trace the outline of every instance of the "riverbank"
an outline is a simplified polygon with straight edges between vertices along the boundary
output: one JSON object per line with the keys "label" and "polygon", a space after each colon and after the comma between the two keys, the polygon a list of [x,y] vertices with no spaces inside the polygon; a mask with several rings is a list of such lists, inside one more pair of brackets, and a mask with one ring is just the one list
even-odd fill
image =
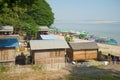
{"label": "riverbank", "polygon": [[116,56],[120,56],[120,46],[112,45],[102,44],[98,43],[99,49],[100,52],[101,50],[103,54],[108,54],[109,53]]}
{"label": "riverbank", "polygon": [[[109,53],[116,56],[120,56],[120,46],[116,45],[111,45],[105,44],[97,43],[99,48],[99,51],[103,52],[101,53],[107,55]],[[92,42],[88,40],[84,40],[76,38],[73,37],[73,41],[76,42]],[[55,34],[56,38],[61,39],[63,39],[63,36],[57,35],[56,36]]]}

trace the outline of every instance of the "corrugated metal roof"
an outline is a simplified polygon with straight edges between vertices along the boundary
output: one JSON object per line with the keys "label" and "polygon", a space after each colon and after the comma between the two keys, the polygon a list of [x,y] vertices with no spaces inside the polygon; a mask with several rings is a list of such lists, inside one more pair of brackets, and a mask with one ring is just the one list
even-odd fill
{"label": "corrugated metal roof", "polygon": [[13,31],[13,26],[1,26],[0,29],[0,31]]}
{"label": "corrugated metal roof", "polygon": [[0,35],[0,38],[13,38],[20,39],[20,36],[16,34],[17,35],[13,34],[15,35]]}
{"label": "corrugated metal roof", "polygon": [[43,40],[52,40],[56,39],[54,35],[40,35]]}
{"label": "corrugated metal roof", "polygon": [[72,49],[75,50],[88,49],[98,49],[98,47],[96,43],[97,42],[70,42],[69,44]]}
{"label": "corrugated metal roof", "polygon": [[19,46],[19,43],[17,39],[15,38],[0,38],[0,48],[8,48],[15,47]]}
{"label": "corrugated metal roof", "polygon": [[60,49],[69,48],[69,47],[66,41],[64,40],[31,40],[30,42],[30,46],[31,50],[39,50],[52,49]]}
{"label": "corrugated metal roof", "polygon": [[38,31],[50,31],[50,29],[49,28],[45,26],[46,27],[40,27],[40,30]]}

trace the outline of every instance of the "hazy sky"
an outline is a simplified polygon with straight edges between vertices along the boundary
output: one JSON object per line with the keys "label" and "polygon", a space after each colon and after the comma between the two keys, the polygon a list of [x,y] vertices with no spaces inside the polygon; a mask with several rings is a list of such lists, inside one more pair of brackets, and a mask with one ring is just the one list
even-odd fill
{"label": "hazy sky", "polygon": [[50,5],[55,15],[55,19],[58,20],[120,20],[120,0],[46,0]]}

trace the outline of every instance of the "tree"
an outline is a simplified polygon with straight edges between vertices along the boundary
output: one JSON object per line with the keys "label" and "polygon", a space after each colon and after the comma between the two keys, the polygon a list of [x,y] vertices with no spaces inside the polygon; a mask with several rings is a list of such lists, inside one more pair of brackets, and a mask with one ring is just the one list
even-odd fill
{"label": "tree", "polygon": [[47,26],[45,25],[49,26],[53,23],[54,19],[54,15],[53,17],[54,13],[53,15],[52,10],[49,5],[45,0],[36,0],[32,6],[32,7],[28,12],[29,15],[32,16],[35,21],[38,25],[44,25]]}
{"label": "tree", "polygon": [[35,35],[35,34],[38,29],[38,27],[36,26],[41,25],[50,26],[54,21],[54,14],[53,14],[51,9],[48,3],[44,0],[0,0],[0,26],[7,25],[11,25],[13,26],[15,30],[23,31],[27,33],[26,34],[31,36]]}

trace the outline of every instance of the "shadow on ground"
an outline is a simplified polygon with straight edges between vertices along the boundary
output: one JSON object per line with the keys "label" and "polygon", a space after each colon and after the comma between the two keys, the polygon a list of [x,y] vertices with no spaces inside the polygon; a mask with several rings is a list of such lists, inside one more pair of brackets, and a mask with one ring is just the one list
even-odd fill
{"label": "shadow on ground", "polygon": [[73,65],[72,66],[68,66],[66,70],[67,70],[71,73],[70,74],[66,76],[66,80],[120,80],[120,65],[109,65],[105,66],[101,65],[103,66],[97,66],[99,67],[95,66],[97,67],[93,66],[89,67],[85,66]]}

